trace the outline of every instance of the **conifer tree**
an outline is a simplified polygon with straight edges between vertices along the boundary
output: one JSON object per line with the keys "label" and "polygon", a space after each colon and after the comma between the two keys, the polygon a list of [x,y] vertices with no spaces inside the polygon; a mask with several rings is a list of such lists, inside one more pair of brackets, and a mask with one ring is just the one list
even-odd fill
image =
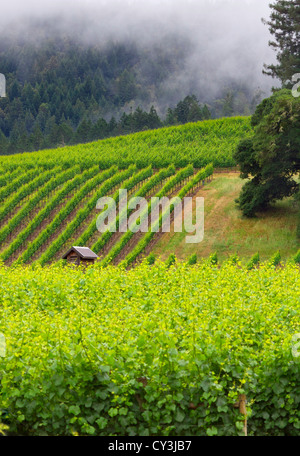
{"label": "conifer tree", "polygon": [[294,74],[300,73],[300,0],[278,0],[270,5],[271,13],[269,22],[263,19],[264,23],[269,26],[270,33],[274,36],[274,40],[268,43],[277,53],[278,65],[264,65],[264,74],[270,75],[281,80],[283,86],[288,87],[292,85],[291,79]]}

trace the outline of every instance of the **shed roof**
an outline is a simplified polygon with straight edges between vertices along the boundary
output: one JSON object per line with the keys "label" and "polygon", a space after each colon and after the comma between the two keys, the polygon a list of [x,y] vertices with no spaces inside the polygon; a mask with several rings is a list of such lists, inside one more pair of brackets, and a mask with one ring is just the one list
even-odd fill
{"label": "shed roof", "polygon": [[99,257],[91,250],[87,247],[76,246],[72,246],[65,254],[65,255],[61,258],[66,259],[70,252],[75,251],[81,258],[86,259],[95,259]]}

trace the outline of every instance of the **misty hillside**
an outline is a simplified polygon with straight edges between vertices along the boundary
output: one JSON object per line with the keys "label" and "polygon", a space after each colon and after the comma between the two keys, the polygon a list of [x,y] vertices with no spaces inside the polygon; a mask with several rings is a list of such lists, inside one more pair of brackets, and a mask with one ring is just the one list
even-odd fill
{"label": "misty hillside", "polygon": [[[164,4],[148,10],[134,2],[112,2],[98,7],[82,16],[76,6],[59,14],[58,4],[53,11],[41,8],[26,19],[24,11],[20,22],[17,11],[10,19],[9,10],[0,20],[0,71],[6,78],[6,98],[0,98],[0,155],[81,143],[134,132],[211,118],[253,114],[256,105],[269,93],[271,82],[265,83],[260,73],[267,47],[265,31],[260,21],[265,8],[257,9],[247,4],[247,14],[255,19],[250,26],[245,15],[245,7],[239,8],[238,2],[228,2],[218,9],[206,3],[205,11],[192,9],[192,2],[185,8],[175,1],[172,8]],[[160,10],[169,14],[168,21],[159,15]],[[224,46],[223,38],[226,34],[227,40]],[[134,7],[135,15],[130,15]],[[238,33],[239,40],[234,39]]]}
{"label": "misty hillside", "polygon": [[[1,55],[2,70],[7,76],[7,98],[0,100],[0,124],[2,135],[0,142],[2,153],[14,153],[26,150],[33,150],[65,144],[79,143],[136,131],[168,125],[181,124],[191,120],[197,121],[203,118],[251,114],[261,96],[261,92],[253,92],[246,87],[233,83],[220,94],[220,98],[208,100],[208,107],[206,114],[196,113],[193,118],[182,115],[173,116],[169,109],[180,102],[172,90],[166,91],[162,88],[169,74],[176,74],[184,63],[186,43],[166,42],[163,49],[139,49],[132,43],[110,43],[103,49],[99,46],[85,48],[69,40],[53,40],[46,40],[41,47],[35,48],[32,44],[16,43],[10,48],[2,44]],[[134,125],[130,125],[130,118],[127,118],[125,112],[129,115],[135,111]],[[153,119],[147,118],[152,107]],[[143,111],[139,115],[139,106]],[[87,133],[94,126],[94,131]]]}

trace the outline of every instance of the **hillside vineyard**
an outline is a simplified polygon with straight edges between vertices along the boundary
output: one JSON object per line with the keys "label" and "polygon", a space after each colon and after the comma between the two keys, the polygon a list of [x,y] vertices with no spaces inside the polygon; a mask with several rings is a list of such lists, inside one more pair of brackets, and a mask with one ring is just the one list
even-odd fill
{"label": "hillside vineyard", "polygon": [[39,262],[43,265],[61,258],[62,254],[73,245],[89,245],[105,262],[125,259],[128,264],[133,262],[151,240],[153,233],[146,234],[142,239],[131,240],[132,251],[119,256],[132,237],[132,233],[126,233],[123,237],[111,236],[109,232],[102,235],[96,230],[96,204],[99,197],[112,196],[117,203],[119,188],[126,188],[132,195],[142,197],[178,195],[182,197],[192,193],[198,184],[210,176],[214,167],[231,167],[235,165],[232,154],[236,144],[241,136],[251,135],[250,119],[237,117],[187,124],[183,126],[162,129],[109,139],[88,144],[4,157],[0,159],[1,178],[0,183],[0,257],[6,264]]}

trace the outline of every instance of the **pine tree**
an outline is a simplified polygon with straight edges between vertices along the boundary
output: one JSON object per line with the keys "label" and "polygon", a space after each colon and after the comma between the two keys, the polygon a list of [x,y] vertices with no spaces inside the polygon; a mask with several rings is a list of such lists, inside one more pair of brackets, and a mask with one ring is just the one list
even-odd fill
{"label": "pine tree", "polygon": [[0,155],[5,155],[7,151],[8,145],[8,141],[6,137],[0,129]]}
{"label": "pine tree", "polygon": [[270,5],[272,10],[269,21],[263,20],[264,24],[268,25],[270,32],[274,37],[274,41],[270,41],[269,44],[277,53],[277,57],[278,65],[264,65],[264,69],[263,73],[271,76],[280,79],[283,85],[288,87],[292,84],[291,81],[293,75],[300,72],[300,4],[299,0],[277,0],[276,3]]}
{"label": "pine tree", "polygon": [[160,127],[162,126],[162,122],[158,115],[158,114],[154,106],[151,106],[148,117],[148,122],[149,126],[151,129],[155,129]]}

